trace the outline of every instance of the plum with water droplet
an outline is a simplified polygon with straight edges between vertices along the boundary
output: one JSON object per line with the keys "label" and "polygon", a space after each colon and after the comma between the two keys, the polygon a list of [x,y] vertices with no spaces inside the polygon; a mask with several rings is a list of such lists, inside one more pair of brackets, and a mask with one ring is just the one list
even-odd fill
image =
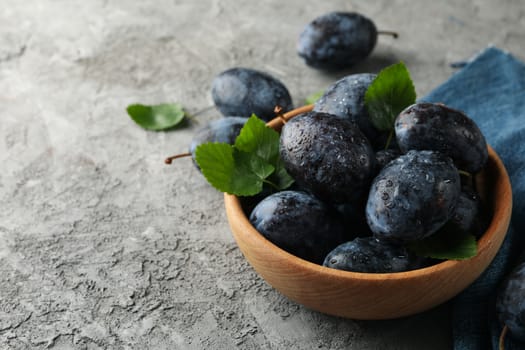
{"label": "plum with water droplet", "polygon": [[[376,77],[376,74],[365,73],[349,75],[338,80],[333,85],[329,86],[322,96],[316,102],[313,108],[314,111],[332,114],[340,118],[347,119],[356,122],[361,130],[371,142],[375,141],[382,132],[375,128],[370,120],[367,109],[364,102],[364,97],[367,89]],[[384,146],[384,141],[381,146]]]}
{"label": "plum with water droplet", "polygon": [[366,217],[370,228],[376,237],[401,242],[405,242],[422,239],[434,233],[450,219],[454,211],[461,190],[460,177],[458,171],[450,158],[438,152],[432,151],[409,151],[408,153],[399,157],[387,164],[374,179],[371,186],[366,207]]}
{"label": "plum with water droplet", "polygon": [[316,112],[308,112],[300,115],[287,122],[282,129],[280,139],[280,154],[287,171],[299,184],[321,199],[331,203],[338,204],[356,201],[362,195],[370,183],[375,164],[375,158],[373,150],[368,140],[360,130],[357,124],[345,119],[338,118],[326,113]]}
{"label": "plum with water droplet", "polygon": [[339,245],[326,256],[323,265],[331,268],[348,271],[368,273],[388,273],[408,271],[419,268],[424,266],[424,259],[418,257],[403,246],[386,241],[382,241],[374,237],[358,237],[351,241]]}
{"label": "plum with water droplet", "polygon": [[251,212],[249,219],[257,231],[270,241],[281,248],[303,259],[320,264],[328,253],[338,245],[350,239],[345,230],[340,217],[324,203],[311,194],[305,192],[288,190],[275,193],[262,200]]}
{"label": "plum with water droplet", "polygon": [[404,153],[410,150],[433,150],[441,152],[452,158],[458,169],[472,173],[476,173],[484,167],[488,159],[487,143],[484,136],[475,122],[462,112],[438,103],[418,103],[408,107],[399,114],[395,121],[395,132],[398,146]]}

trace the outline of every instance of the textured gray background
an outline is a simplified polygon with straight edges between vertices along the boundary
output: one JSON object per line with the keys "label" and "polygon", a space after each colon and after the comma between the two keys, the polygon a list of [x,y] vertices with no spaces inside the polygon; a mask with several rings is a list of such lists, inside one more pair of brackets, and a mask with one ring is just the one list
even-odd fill
{"label": "textured gray background", "polygon": [[[209,91],[212,78],[222,70],[235,66],[253,67],[273,74],[286,84],[298,106],[308,94],[322,89],[346,73],[373,71],[403,59],[411,72],[420,97],[454,73],[450,63],[466,59],[491,43],[525,60],[525,6],[521,0],[477,1],[300,1],[287,1],[93,0],[87,1],[45,0],[33,1],[1,0],[0,19],[0,349],[449,349],[451,345],[448,309],[446,305],[416,316],[398,320],[375,322],[354,321],[325,316],[288,301],[257,276],[238,251],[229,230],[223,208],[222,195],[209,187],[187,158],[170,167],[162,164],[165,156],[186,151],[195,129],[220,115],[211,108],[183,128],[169,132],[148,132],[133,124],[124,109],[130,103],[181,102],[191,114],[212,105]],[[400,38],[381,37],[370,59],[345,73],[327,74],[307,68],[295,54],[295,41],[303,26],[316,16],[335,9],[359,11],[373,19],[380,28],[398,30]]]}

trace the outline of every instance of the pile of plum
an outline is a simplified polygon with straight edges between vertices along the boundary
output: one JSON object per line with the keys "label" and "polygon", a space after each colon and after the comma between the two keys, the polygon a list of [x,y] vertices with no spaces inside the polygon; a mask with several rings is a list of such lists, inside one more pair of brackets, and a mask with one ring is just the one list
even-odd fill
{"label": "pile of plum", "polygon": [[280,139],[280,153],[287,170],[296,180],[295,189],[272,194],[263,199],[250,213],[250,220],[257,230],[276,245],[301,258],[333,268],[359,272],[397,272],[420,268],[435,261],[417,256],[405,247],[412,242],[424,239],[443,230],[480,235],[483,231],[483,208],[470,176],[482,170],[488,158],[486,141],[476,124],[463,113],[440,104],[419,103],[406,108],[395,120],[395,142],[385,151],[384,135],[370,123],[363,101],[366,89],[372,80],[371,75],[349,75],[335,83],[314,106],[313,111],[297,116],[283,126]]}
{"label": "pile of plum", "polygon": [[[486,141],[476,124],[462,112],[441,104],[418,103],[405,109],[395,120],[395,139],[385,148],[389,132],[377,130],[370,121],[363,97],[376,75],[372,74],[355,74],[344,77],[333,84],[315,104],[312,111],[296,116],[284,125],[281,132],[279,150],[287,171],[296,180],[290,189],[274,193],[269,187],[256,196],[241,198],[246,212],[255,228],[270,241],[288,252],[306,260],[333,268],[359,272],[397,272],[415,269],[432,264],[437,260],[418,256],[406,247],[413,243],[445,230],[481,236],[487,222],[483,206],[471,177],[482,170],[488,158]],[[276,116],[272,106],[284,106],[285,111],[293,108],[289,93],[281,82],[265,73],[245,68],[234,68],[221,73],[213,80],[212,93],[215,104],[225,117],[211,123],[197,133],[190,148],[192,154],[200,143],[211,141],[233,143],[249,114],[245,109],[256,110],[266,122]]]}

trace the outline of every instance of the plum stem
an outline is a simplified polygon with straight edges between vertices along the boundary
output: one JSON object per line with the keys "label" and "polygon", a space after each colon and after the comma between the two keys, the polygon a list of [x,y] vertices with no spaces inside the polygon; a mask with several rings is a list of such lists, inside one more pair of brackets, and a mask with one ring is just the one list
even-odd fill
{"label": "plum stem", "polygon": [[274,113],[276,114],[276,118],[278,118],[283,122],[281,123],[286,124],[287,120],[284,118],[283,109],[282,107],[277,105],[274,109]]}
{"label": "plum stem", "polygon": [[214,108],[215,107],[214,105],[210,105],[197,111],[193,113],[188,113],[188,117],[192,118],[204,113]]}
{"label": "plum stem", "polygon": [[504,350],[504,345],[505,337],[508,331],[508,328],[506,324],[503,328],[499,338],[499,350]]}
{"label": "plum stem", "polygon": [[380,35],[389,35],[395,38],[398,38],[399,36],[397,32],[385,30],[381,30],[377,31],[377,34]]}
{"label": "plum stem", "polygon": [[180,158],[187,157],[191,156],[191,153],[187,152],[189,153],[183,153],[172,156],[169,157],[164,160],[165,164],[171,164],[173,160]]}
{"label": "plum stem", "polygon": [[[192,154],[188,152],[189,153],[183,153],[168,157],[164,161],[165,164],[172,164],[172,161],[179,158],[188,157],[192,155]],[[197,116],[215,107],[216,106],[212,105],[207,107],[206,107],[196,112],[191,114],[187,114],[187,117],[191,119],[192,118]]]}

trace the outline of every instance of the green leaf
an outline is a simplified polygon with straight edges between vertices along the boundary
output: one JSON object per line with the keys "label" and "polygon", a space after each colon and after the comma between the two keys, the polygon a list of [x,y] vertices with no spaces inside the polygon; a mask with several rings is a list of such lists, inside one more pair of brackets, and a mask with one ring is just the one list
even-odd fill
{"label": "green leaf", "polygon": [[234,157],[236,165],[234,175],[233,173],[231,192],[225,191],[231,194],[235,194],[241,196],[249,196],[254,195],[262,191],[263,185],[267,180],[268,176],[274,172],[274,167],[263,159],[253,154],[240,151],[235,149],[234,152]]}
{"label": "green leaf", "polygon": [[162,104],[150,106],[139,104],[134,104],[127,107],[127,113],[138,125],[145,129],[157,131],[168,129],[173,127],[180,123],[185,118],[185,113],[182,106],[177,103],[172,104]]}
{"label": "green leaf", "polygon": [[240,150],[249,153],[253,153],[268,162],[273,164],[279,158],[279,133],[269,127],[260,119],[253,114],[244,125],[235,141],[234,147]]}
{"label": "green leaf", "polygon": [[279,190],[289,187],[294,181],[286,171],[279,154],[279,134],[254,115],[252,115],[244,125],[235,141],[234,145],[223,143],[207,143],[199,145],[195,152],[195,159],[203,174],[210,184],[220,191],[241,196],[247,196],[254,195],[262,191],[264,182]]}
{"label": "green leaf", "polygon": [[230,192],[227,190],[230,186],[231,178],[234,173],[235,164],[233,156],[234,149],[231,145],[224,143],[205,143],[198,146],[195,151],[195,159],[204,176],[212,186],[224,192]]}
{"label": "green leaf", "polygon": [[245,152],[254,154],[267,162],[273,166],[275,170],[270,176],[268,181],[272,186],[278,190],[282,190],[289,187],[295,180],[288,174],[280,157],[279,150],[279,140],[280,136],[278,132],[269,127],[260,119],[256,115],[252,114],[241,130],[241,131],[235,142],[234,147]]}
{"label": "green leaf", "polygon": [[305,100],[305,104],[313,104],[323,96],[324,92],[324,90],[320,90],[307,96]]}
{"label": "green leaf", "polygon": [[239,135],[235,141],[234,147],[242,151],[249,153],[253,153],[273,166],[275,170],[268,180],[277,190],[282,190],[289,187],[295,180],[290,176],[286,170],[279,154],[279,133],[266,125],[263,121],[253,114],[243,127]]}
{"label": "green leaf", "polygon": [[380,72],[368,88],[365,94],[365,105],[369,114],[370,119],[376,128],[386,131],[393,130],[395,119],[402,110],[416,102],[416,92],[408,70],[404,64],[401,62],[385,68]]}
{"label": "green leaf", "polygon": [[237,150],[231,145],[224,143],[206,143],[198,146],[195,152],[196,161],[208,182],[214,187],[220,191],[241,196],[248,196],[257,194],[261,191],[266,178],[274,171],[274,167],[255,155]]}
{"label": "green leaf", "polygon": [[270,175],[269,179],[274,186],[278,190],[283,190],[289,187],[293,184],[295,180],[289,175],[284,166],[284,163],[280,157],[279,157],[277,162],[274,165],[275,169],[274,173]]}
{"label": "green leaf", "polygon": [[472,235],[450,230],[443,229],[427,238],[417,242],[413,242],[407,247],[419,256],[439,259],[462,260],[474,257],[477,253],[477,243],[475,237]]}

